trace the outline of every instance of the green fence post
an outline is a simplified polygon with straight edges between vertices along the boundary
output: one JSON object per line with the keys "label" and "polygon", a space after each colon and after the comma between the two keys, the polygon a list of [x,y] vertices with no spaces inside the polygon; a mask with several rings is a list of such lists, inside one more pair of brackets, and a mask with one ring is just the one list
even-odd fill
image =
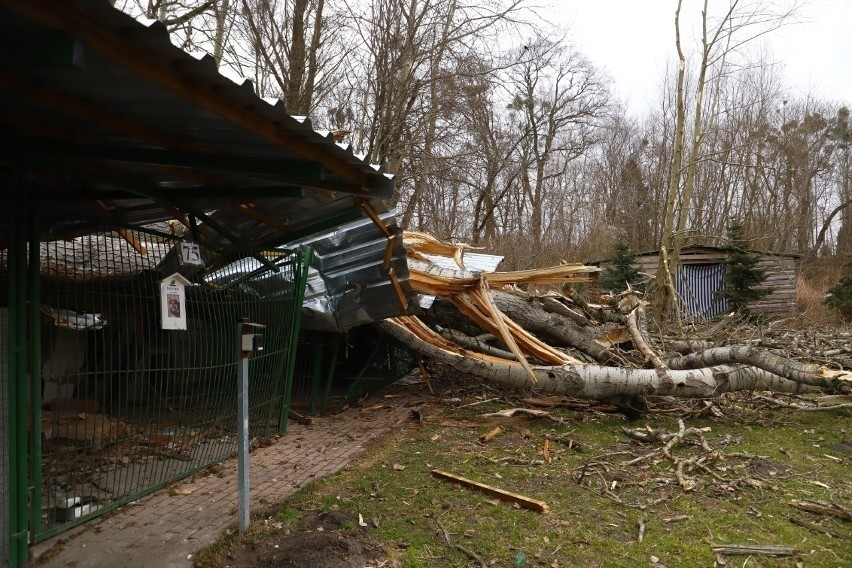
{"label": "green fence post", "polygon": [[301,317],[308,275],[309,268],[313,261],[313,251],[310,247],[297,253],[297,264],[294,276],[298,273],[299,279],[294,278],[295,290],[295,296],[293,306],[293,316],[291,320],[291,332],[288,338],[290,343],[287,352],[287,360],[285,382],[285,390],[280,410],[278,429],[282,433],[286,430],[289,417],[289,410],[291,401],[293,380],[301,321]]}
{"label": "green fence post", "polygon": [[42,395],[41,362],[41,310],[40,247],[37,217],[33,214],[30,228],[29,243],[29,304],[30,308],[29,365],[30,383],[29,387],[30,407],[30,460],[32,492],[30,498],[30,530],[33,535],[41,533],[42,473],[41,415]]}
{"label": "green fence post", "polygon": [[8,364],[10,454],[9,473],[9,499],[10,567],[15,568],[26,566],[28,561],[28,541],[27,520],[28,514],[27,435],[27,406],[26,313],[26,221],[21,220],[21,212],[25,205],[21,191],[16,184],[12,189],[8,219],[9,227],[8,270],[9,275]]}

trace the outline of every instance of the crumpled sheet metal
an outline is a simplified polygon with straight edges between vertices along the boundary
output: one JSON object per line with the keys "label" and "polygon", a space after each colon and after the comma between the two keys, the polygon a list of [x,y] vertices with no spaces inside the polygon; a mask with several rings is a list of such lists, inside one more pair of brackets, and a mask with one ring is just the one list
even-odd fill
{"label": "crumpled sheet metal", "polygon": [[[309,269],[302,316],[302,328],[323,331],[345,331],[355,326],[405,314],[397,291],[383,266],[388,240],[370,219],[362,219],[288,244],[289,249],[296,250],[310,247],[314,252],[314,261]],[[259,297],[273,297],[280,294],[289,294],[292,289],[292,277],[284,271],[277,273],[268,271],[256,278],[248,278],[251,273],[262,269],[262,265],[254,259],[244,259],[225,267],[206,277],[206,281],[221,287],[237,285]],[[381,219],[395,236],[391,264],[403,294],[410,299],[416,297],[408,282],[408,268],[401,230],[395,225],[395,210],[390,210],[380,214]]]}

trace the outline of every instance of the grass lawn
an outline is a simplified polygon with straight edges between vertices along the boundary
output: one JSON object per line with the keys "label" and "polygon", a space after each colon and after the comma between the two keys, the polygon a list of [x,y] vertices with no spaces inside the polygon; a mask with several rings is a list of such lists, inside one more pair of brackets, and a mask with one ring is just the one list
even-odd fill
{"label": "grass lawn", "polygon": [[[247,536],[226,538],[197,556],[198,566],[290,565],[269,559],[273,541],[318,530],[305,519],[332,512],[351,520],[336,527],[337,539],[366,540],[379,547],[381,553],[364,566],[432,567],[501,566],[511,567],[632,566],[852,566],[852,522],[800,510],[789,505],[792,500],[810,500],[852,507],[852,410],[814,412],[767,408],[743,395],[718,400],[717,412],[685,417],[686,426],[710,429],[703,432],[711,453],[692,443],[672,447],[672,458],[706,458],[697,467],[684,469],[684,484],[677,481],[674,462],[657,450],[662,443],[641,443],[627,436],[622,428],[678,431],[678,413],[653,413],[629,423],[622,415],[554,408],[547,411],[562,421],[483,418],[482,414],[524,405],[503,395],[494,401],[477,392],[450,406],[433,397],[420,409],[421,420],[412,420],[342,472],[307,486],[274,509],[256,518]],[[550,511],[545,515],[431,475],[434,468],[547,503]],[[791,557],[714,555],[712,545],[783,545],[796,549]],[[498,425],[503,431],[487,444],[479,439]],[[235,547],[245,550],[249,542],[254,555],[248,560],[233,553]],[[626,462],[654,454],[630,465]]]}

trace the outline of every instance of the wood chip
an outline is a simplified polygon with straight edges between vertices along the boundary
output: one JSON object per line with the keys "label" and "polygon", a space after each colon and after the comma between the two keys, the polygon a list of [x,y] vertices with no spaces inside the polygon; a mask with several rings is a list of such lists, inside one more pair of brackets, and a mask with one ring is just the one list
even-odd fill
{"label": "wood chip", "polygon": [[480,443],[484,444],[488,443],[501,434],[504,430],[499,426],[495,426],[492,430],[485,434],[479,437]]}

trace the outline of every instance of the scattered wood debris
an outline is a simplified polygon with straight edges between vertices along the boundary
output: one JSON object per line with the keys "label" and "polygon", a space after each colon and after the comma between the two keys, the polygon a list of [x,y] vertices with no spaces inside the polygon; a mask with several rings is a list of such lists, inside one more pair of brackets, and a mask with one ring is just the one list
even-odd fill
{"label": "scattered wood debris", "polygon": [[821,501],[807,500],[792,500],[789,504],[794,508],[816,514],[827,516],[833,516],[845,521],[852,521],[852,509],[833,502],[829,503]]}
{"label": "scattered wood debris", "polygon": [[791,516],[788,520],[792,523],[817,533],[825,534],[840,539],[852,541],[852,536],[845,534],[836,531],[818,524],[809,522]]}
{"label": "scattered wood debris", "polygon": [[533,499],[459,476],[450,473],[435,469],[431,473],[435,477],[457,483],[463,486],[473,488],[502,500],[515,503],[524,508],[536,511],[542,513],[549,513],[549,507],[545,502]]}

